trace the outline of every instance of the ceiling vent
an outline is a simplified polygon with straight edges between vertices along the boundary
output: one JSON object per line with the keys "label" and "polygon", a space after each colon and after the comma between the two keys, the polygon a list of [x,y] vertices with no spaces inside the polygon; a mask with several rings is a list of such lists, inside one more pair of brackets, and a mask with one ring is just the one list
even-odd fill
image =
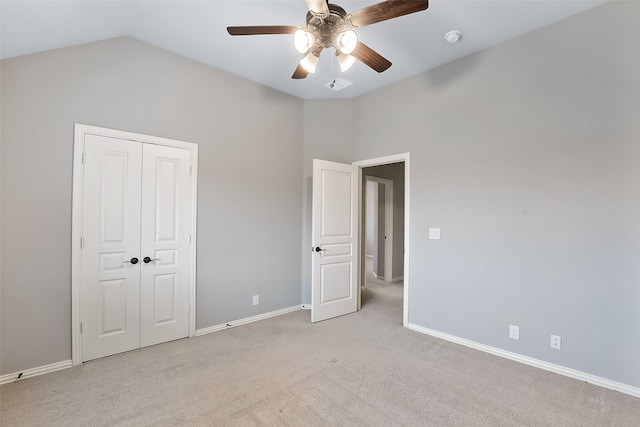
{"label": "ceiling vent", "polygon": [[331,81],[325,84],[324,86],[332,90],[337,92],[342,90],[349,86],[351,86],[353,83],[343,78],[336,78]]}

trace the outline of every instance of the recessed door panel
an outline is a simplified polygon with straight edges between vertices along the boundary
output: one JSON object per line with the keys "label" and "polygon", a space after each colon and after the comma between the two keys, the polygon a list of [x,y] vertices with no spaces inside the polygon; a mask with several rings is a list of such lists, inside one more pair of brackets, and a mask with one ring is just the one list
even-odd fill
{"label": "recessed door panel", "polygon": [[116,270],[121,271],[124,269],[125,263],[124,264],[126,252],[114,252],[112,253],[103,253],[99,255],[100,272],[105,272],[112,271]]}
{"label": "recessed door panel", "polygon": [[332,303],[350,298],[351,296],[351,269],[352,267],[350,262],[342,262],[344,263],[324,264],[321,268],[321,305]]}
{"label": "recessed door panel", "polygon": [[154,304],[154,325],[157,326],[170,322],[176,322],[176,308],[177,278],[176,274],[155,275]]}
{"label": "recessed door panel", "polygon": [[175,241],[177,232],[177,196],[176,192],[179,184],[178,179],[179,165],[177,159],[161,157],[156,157],[155,201],[156,205],[155,226],[155,240],[159,242],[166,241]]}
{"label": "recessed door panel", "polygon": [[124,278],[123,279],[107,280],[100,282],[101,292],[100,308],[101,314],[101,336],[126,332],[126,291]]}
{"label": "recessed door panel", "polygon": [[323,250],[321,255],[323,260],[327,260],[333,257],[338,257],[351,256],[352,252],[352,243],[338,243],[336,244],[323,244],[322,247]]}
{"label": "recessed door panel", "polygon": [[177,267],[178,256],[177,250],[173,249],[169,249],[167,250],[156,250],[154,253],[154,259],[156,259],[155,264],[156,267]]}
{"label": "recessed door panel", "polygon": [[102,243],[121,243],[125,241],[127,221],[126,217],[128,204],[126,198],[126,194],[128,185],[129,163],[129,153],[125,152],[112,152],[105,150],[102,156],[101,196],[101,208],[100,223],[102,239]]}
{"label": "recessed door panel", "polygon": [[349,172],[345,172],[330,170],[322,170],[322,174],[320,178],[322,182],[321,188],[322,194],[323,214],[321,219],[322,225],[322,232],[321,237],[350,237],[353,233],[353,228],[351,211],[353,207],[352,202],[353,174]]}

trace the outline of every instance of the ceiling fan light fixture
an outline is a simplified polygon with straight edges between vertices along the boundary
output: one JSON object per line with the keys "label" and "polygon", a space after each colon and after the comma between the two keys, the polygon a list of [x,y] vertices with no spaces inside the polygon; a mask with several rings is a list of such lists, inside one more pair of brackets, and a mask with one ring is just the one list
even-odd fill
{"label": "ceiling fan light fixture", "polygon": [[308,31],[301,28],[299,28],[294,32],[293,39],[294,47],[298,52],[303,54],[308,52],[311,47],[316,43],[316,37],[313,33]]}
{"label": "ceiling fan light fixture", "polygon": [[341,53],[346,54],[351,54],[356,48],[358,43],[358,39],[357,34],[353,29],[347,29],[347,30],[337,35],[336,38],[337,44],[336,42],[337,47]]}
{"label": "ceiling fan light fixture", "polygon": [[349,54],[342,53],[336,52],[337,60],[341,70],[341,72],[345,72],[352,68],[356,61],[356,57],[353,56]]}
{"label": "ceiling fan light fixture", "polygon": [[320,57],[313,52],[309,52],[299,63],[308,73],[315,73],[317,65]]}

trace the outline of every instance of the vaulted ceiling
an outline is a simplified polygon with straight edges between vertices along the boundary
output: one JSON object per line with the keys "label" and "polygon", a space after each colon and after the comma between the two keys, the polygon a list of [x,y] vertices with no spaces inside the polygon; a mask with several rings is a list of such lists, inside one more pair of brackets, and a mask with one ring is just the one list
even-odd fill
{"label": "vaulted ceiling", "polygon": [[[128,36],[304,99],[351,98],[479,51],[592,8],[608,0],[548,0],[431,0],[427,10],[365,27],[358,31],[359,39],[393,63],[392,67],[380,74],[360,62],[345,73],[341,73],[332,50],[325,49],[321,55],[317,72],[302,80],[293,80],[291,76],[302,56],[294,50],[291,35],[229,36],[226,26],[257,25],[286,25],[303,26],[308,9],[304,0],[273,1],[269,0],[179,0],[132,0],[126,1],[80,0],[13,1],[1,0],[1,58],[7,58],[122,36]],[[349,13],[379,1],[334,0]],[[340,76],[354,84],[335,93],[323,85]],[[450,30],[460,30],[463,36],[458,43],[449,44],[443,36]]]}

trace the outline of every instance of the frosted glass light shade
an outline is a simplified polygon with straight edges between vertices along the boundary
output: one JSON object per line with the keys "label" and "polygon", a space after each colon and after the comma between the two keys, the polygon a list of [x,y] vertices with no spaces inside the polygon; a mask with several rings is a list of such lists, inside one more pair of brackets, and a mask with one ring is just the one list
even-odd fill
{"label": "frosted glass light shade", "polygon": [[351,29],[349,29],[337,35],[337,46],[340,52],[344,54],[351,54],[355,49],[357,47],[358,39],[357,35],[355,31]]}
{"label": "frosted glass light shade", "polygon": [[342,53],[337,55],[337,60],[339,64],[341,71],[344,72],[348,71],[355,63],[357,58],[351,55]]}
{"label": "frosted glass light shade", "polygon": [[294,48],[300,53],[305,53],[315,44],[316,40],[316,36],[312,33],[301,28],[298,28],[294,33],[293,38]]}
{"label": "frosted glass light shade", "polygon": [[317,65],[319,60],[319,56],[318,56],[312,52],[310,52],[300,61],[300,65],[309,73],[315,73]]}

